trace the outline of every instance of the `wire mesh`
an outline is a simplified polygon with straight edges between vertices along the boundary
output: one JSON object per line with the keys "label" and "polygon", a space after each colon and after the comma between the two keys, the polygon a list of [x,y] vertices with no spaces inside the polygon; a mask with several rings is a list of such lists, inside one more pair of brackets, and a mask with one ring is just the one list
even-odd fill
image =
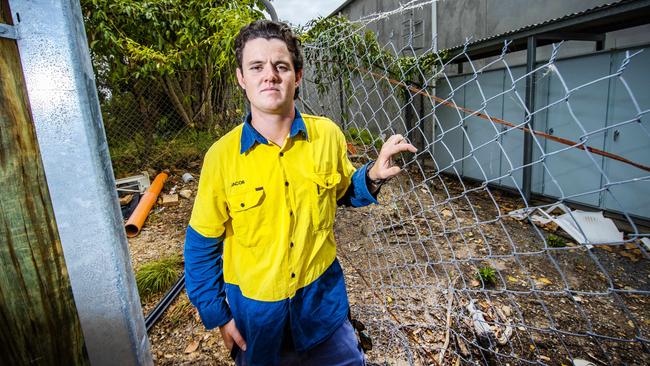
{"label": "wire mesh", "polygon": [[126,86],[115,82],[109,86],[99,88],[104,125],[109,146],[114,170],[117,176],[135,173],[146,168],[160,169],[185,168],[200,161],[211,144],[220,136],[241,121],[244,105],[244,97],[234,83],[225,82],[216,76],[210,93],[199,93],[180,74],[177,88],[183,90],[175,93],[171,77],[161,77],[136,80]]}
{"label": "wire mesh", "polygon": [[[561,58],[566,42],[552,45],[548,59],[537,63],[532,71],[513,61],[504,42],[502,55],[478,61],[465,52],[453,57],[414,44],[416,28],[411,25],[399,50],[391,43],[382,44],[365,28],[389,18],[412,14],[428,1],[411,1],[395,10],[365,17],[356,23],[331,23],[304,46],[307,59],[300,100],[302,111],[337,119],[348,137],[350,157],[359,164],[377,157],[382,139],[399,132],[419,148],[417,154],[403,154],[395,161],[404,172],[383,187],[379,205],[360,210],[339,209],[337,226],[354,234],[338,234],[339,254],[345,268],[354,317],[364,323],[373,344],[368,360],[381,364],[579,364],[581,359],[596,364],[649,364],[650,283],[648,219],[650,215],[650,131],[649,120],[650,96],[647,92],[649,52],[641,49],[620,50],[570,58]],[[526,108],[526,79],[534,80],[536,91],[532,108]],[[524,134],[532,136],[532,161],[523,163]],[[524,193],[523,171],[531,168],[531,198]],[[611,222],[596,213],[601,211],[614,218],[619,230],[602,234]],[[458,73],[458,59],[464,60],[464,73]]]}

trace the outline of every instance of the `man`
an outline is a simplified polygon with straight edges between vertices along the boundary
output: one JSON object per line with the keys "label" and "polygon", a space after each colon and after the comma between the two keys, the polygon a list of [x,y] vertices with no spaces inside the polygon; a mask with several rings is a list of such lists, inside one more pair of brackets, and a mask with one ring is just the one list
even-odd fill
{"label": "man", "polygon": [[185,264],[187,292],[207,329],[219,327],[225,344],[239,365],[364,365],[365,361],[348,318],[348,301],[342,271],[337,259],[333,231],[333,222],[337,204],[362,206],[377,202],[375,197],[382,181],[399,173],[400,167],[391,166],[391,156],[400,152],[417,150],[399,135],[391,136],[383,146],[376,162],[355,170],[347,158],[345,138],[338,126],[328,119],[301,114],[294,103],[303,73],[303,61],[299,42],[288,26],[282,23],[260,20],[243,27],[236,39],[237,78],[250,103],[250,112],[243,123],[218,140],[206,154],[185,244]]}

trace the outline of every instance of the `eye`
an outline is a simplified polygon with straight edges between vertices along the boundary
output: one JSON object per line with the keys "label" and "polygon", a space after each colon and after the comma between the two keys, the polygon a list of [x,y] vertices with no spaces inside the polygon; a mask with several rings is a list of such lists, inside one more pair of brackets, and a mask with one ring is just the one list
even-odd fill
{"label": "eye", "polygon": [[254,65],[256,66],[253,66],[249,69],[254,71],[258,71],[262,70],[262,66],[258,65]]}
{"label": "eye", "polygon": [[289,68],[285,65],[279,65],[278,64],[277,69],[280,71],[284,72],[289,70]]}

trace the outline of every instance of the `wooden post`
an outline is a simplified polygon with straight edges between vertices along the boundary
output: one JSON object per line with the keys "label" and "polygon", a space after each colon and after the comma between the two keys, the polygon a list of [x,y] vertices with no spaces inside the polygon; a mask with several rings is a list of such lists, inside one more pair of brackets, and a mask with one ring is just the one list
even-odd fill
{"label": "wooden post", "polygon": [[[0,365],[85,365],[89,362],[66,268],[34,129],[16,42],[10,39],[0,38],[0,325]],[[12,25],[8,1],[0,0],[0,23]]]}

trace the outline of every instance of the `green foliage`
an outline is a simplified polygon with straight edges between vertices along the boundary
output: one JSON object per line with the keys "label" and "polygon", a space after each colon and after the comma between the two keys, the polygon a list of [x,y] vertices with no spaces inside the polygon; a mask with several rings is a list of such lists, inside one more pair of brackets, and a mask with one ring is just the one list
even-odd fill
{"label": "green foliage", "polygon": [[566,245],[566,241],[562,238],[553,234],[550,234],[546,239],[548,246],[555,248],[559,248],[567,246]]}
{"label": "green foliage", "polygon": [[209,0],[81,0],[90,46],[97,61],[107,64],[108,75],[115,78],[140,78],[165,74],[173,74],[188,70],[200,70],[205,61],[211,61],[215,72],[228,71],[233,64],[234,46],[234,38],[240,27],[255,19],[263,17],[256,0],[221,1]]}
{"label": "green foliage", "polygon": [[476,279],[487,285],[494,285],[496,282],[496,270],[493,268],[489,266],[486,266],[479,268],[476,274]]}
{"label": "green foliage", "polygon": [[[336,16],[327,18],[318,18],[308,23],[305,29],[300,29],[302,42],[309,45],[305,50],[305,57],[314,67],[314,81],[318,87],[319,93],[323,94],[328,92],[330,87],[343,75],[358,76],[366,76],[370,73],[374,73],[373,78],[383,78],[386,82],[402,85],[401,92],[405,93],[407,87],[433,75],[440,66],[447,58],[447,54],[431,52],[416,56],[397,56],[383,48],[372,31],[363,31],[360,25],[351,23],[344,17]],[[351,92],[350,77],[344,77],[343,81],[347,92]]]}
{"label": "green foliage", "polygon": [[209,148],[223,133],[229,126],[217,131],[203,131],[187,129],[172,138],[160,137],[155,137],[152,145],[146,145],[142,135],[137,135],[130,139],[121,141],[109,147],[115,177],[127,176],[140,170],[144,165],[157,170],[162,170],[174,167],[179,168],[187,168],[190,163],[202,160],[205,153]]}
{"label": "green foliage", "polygon": [[177,281],[182,269],[183,259],[179,256],[172,256],[146,263],[137,271],[135,276],[138,289],[141,296],[146,297],[151,295],[160,293],[167,290]]}
{"label": "green foliage", "polygon": [[[241,26],[263,16],[257,0],[136,0],[81,0],[84,18],[99,90],[105,99],[118,98],[132,98],[141,116],[138,120],[147,134],[152,135],[152,119],[159,121],[157,114],[171,107],[175,113],[174,118],[193,128],[206,129],[224,121],[219,118],[230,106],[223,102],[231,96],[239,93],[234,77],[235,60],[234,53],[234,39]],[[118,114],[114,118],[124,118]]]}
{"label": "green foliage", "polygon": [[377,135],[375,135],[367,129],[360,130],[351,126],[345,133],[346,138],[348,141],[367,146],[376,146],[374,147],[380,150],[383,144],[383,141],[381,137]]}

